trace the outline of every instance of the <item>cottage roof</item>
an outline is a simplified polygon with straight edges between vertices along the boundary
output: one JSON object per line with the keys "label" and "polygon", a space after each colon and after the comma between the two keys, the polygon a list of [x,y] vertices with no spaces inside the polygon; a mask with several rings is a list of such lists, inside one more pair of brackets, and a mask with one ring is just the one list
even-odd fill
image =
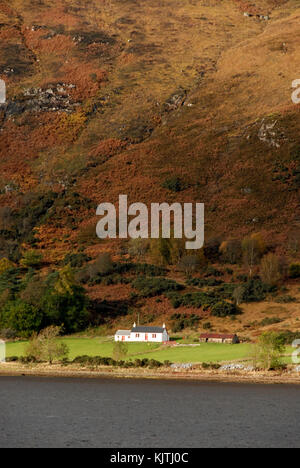
{"label": "cottage roof", "polygon": [[116,335],[125,336],[127,335],[128,337],[131,333],[131,331],[129,330],[118,330],[116,333]]}
{"label": "cottage roof", "polygon": [[135,333],[163,333],[165,330],[166,329],[162,327],[148,326],[137,326],[132,328],[132,332]]}

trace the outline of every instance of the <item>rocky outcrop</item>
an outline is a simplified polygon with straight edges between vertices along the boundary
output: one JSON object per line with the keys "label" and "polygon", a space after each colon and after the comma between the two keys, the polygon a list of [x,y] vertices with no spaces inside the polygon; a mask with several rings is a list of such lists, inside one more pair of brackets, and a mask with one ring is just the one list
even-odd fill
{"label": "rocky outcrop", "polygon": [[72,113],[81,104],[78,102],[73,102],[70,92],[75,88],[74,84],[57,83],[59,84],[49,86],[45,89],[39,88],[26,89],[23,94],[18,96],[14,99],[6,104],[4,108],[6,117],[23,114],[25,112],[61,112]]}

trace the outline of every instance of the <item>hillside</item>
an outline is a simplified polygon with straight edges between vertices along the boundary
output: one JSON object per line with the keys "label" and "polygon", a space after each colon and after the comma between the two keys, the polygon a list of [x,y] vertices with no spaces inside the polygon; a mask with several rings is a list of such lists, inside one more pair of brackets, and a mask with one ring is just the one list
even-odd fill
{"label": "hillside", "polygon": [[[206,241],[236,239],[258,232],[270,251],[286,258],[286,262],[299,261],[300,251],[290,246],[299,244],[300,234],[299,192],[300,188],[300,107],[291,101],[292,82],[300,77],[299,30],[300,8],[298,0],[265,0],[250,2],[235,0],[97,0],[86,2],[79,0],[0,0],[0,76],[7,84],[8,101],[0,110],[0,258],[8,258],[17,266],[26,251],[33,249],[43,254],[42,276],[59,267],[67,254],[81,252],[91,261],[103,252],[110,251],[116,263],[125,259],[127,244],[120,241],[99,241],[95,234],[97,205],[105,200],[117,204],[119,194],[128,194],[129,202],[203,202],[206,206]],[[91,301],[106,301],[113,309],[124,306],[133,316],[139,308],[146,320],[155,322],[174,313],[168,298],[147,298],[141,303],[134,303],[132,286],[121,282],[117,284],[91,284],[85,286]],[[240,324],[210,319],[215,330],[240,330],[249,337],[260,332],[265,309],[275,308],[275,316],[283,320],[277,327],[298,330],[299,304],[279,305],[268,297],[268,303],[247,304]],[[228,283],[248,270],[242,265],[234,265],[232,274],[224,273],[223,280]],[[287,282],[288,294],[299,300],[299,282],[294,279]],[[166,275],[181,284],[187,278],[172,265]],[[132,320],[130,314],[116,323],[127,325]],[[179,307],[180,313],[194,313],[195,309]],[[153,263],[146,254],[139,262]],[[201,309],[200,316],[208,320],[209,314]]]}

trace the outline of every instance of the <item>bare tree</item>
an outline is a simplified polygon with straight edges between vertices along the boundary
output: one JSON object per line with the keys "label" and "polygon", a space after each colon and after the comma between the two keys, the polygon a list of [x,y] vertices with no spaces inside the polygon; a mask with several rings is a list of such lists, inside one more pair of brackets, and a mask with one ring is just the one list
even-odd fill
{"label": "bare tree", "polygon": [[260,275],[264,283],[265,283],[272,286],[277,284],[281,277],[278,257],[274,254],[273,253],[269,253],[262,258],[260,268]]}
{"label": "bare tree", "polygon": [[38,360],[45,360],[51,365],[55,359],[62,359],[67,357],[69,352],[67,345],[58,341],[59,336],[61,331],[61,327],[51,326],[39,332],[39,335],[35,335],[30,342],[26,350],[26,355],[35,357]]}

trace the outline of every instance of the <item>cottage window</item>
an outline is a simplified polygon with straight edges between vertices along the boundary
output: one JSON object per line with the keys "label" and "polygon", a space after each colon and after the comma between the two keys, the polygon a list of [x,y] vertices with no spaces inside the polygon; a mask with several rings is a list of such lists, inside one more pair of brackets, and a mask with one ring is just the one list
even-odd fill
{"label": "cottage window", "polygon": [[152,338],[155,339],[156,338],[156,334],[152,334]]}
{"label": "cottage window", "polygon": [[139,338],[140,336],[140,334],[136,334],[136,338]]}

